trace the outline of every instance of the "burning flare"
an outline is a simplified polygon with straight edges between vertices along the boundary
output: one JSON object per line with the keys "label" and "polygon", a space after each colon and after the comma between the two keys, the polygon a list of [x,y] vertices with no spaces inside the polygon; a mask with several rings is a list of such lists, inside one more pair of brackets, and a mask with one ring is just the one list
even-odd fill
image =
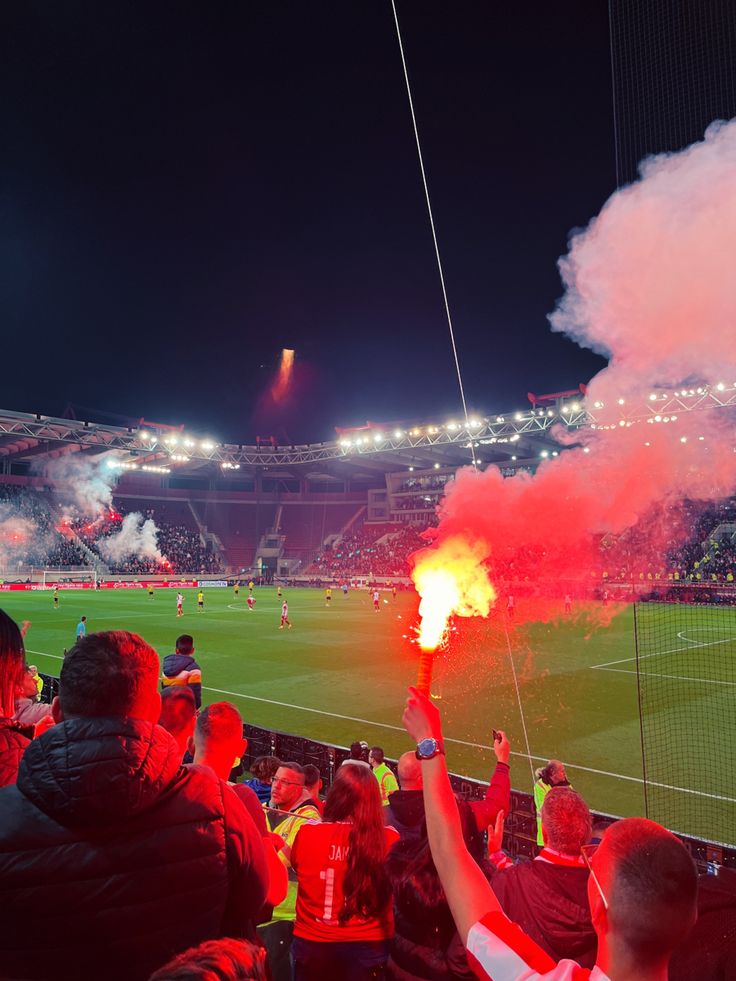
{"label": "burning flare", "polygon": [[433,652],[443,641],[447,631],[449,618],[453,615],[487,617],[497,594],[489,579],[483,563],[488,556],[487,546],[481,541],[471,541],[459,535],[446,538],[440,545],[415,552],[412,577],[421,599],[419,607],[420,622],[418,640],[422,651]]}

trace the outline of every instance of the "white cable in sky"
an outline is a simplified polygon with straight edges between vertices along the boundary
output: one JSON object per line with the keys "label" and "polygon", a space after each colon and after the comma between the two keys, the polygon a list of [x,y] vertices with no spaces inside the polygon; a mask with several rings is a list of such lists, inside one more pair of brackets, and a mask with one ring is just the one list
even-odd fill
{"label": "white cable in sky", "polygon": [[407,67],[397,12],[395,0],[391,0],[398,41],[416,144],[422,180],[428,212],[445,309],[460,392],[466,430],[468,434],[473,466],[477,469],[477,461],[474,448],[473,435],[470,430],[467,407],[453,326],[436,232],[417,125]]}

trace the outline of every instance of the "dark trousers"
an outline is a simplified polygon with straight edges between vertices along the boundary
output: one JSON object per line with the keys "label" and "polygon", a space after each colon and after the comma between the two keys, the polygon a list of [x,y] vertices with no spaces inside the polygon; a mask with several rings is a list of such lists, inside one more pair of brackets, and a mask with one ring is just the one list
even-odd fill
{"label": "dark trousers", "polygon": [[390,941],[340,942],[317,942],[295,937],[292,944],[292,953],[294,961],[294,981],[366,981],[384,981]]}

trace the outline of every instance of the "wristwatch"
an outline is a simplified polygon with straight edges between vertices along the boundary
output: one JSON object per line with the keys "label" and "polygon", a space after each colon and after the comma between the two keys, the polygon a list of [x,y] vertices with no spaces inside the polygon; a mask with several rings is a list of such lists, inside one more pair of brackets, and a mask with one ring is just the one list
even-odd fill
{"label": "wristwatch", "polygon": [[443,742],[433,737],[428,737],[421,740],[417,745],[415,753],[417,759],[422,760],[428,760],[445,753]]}

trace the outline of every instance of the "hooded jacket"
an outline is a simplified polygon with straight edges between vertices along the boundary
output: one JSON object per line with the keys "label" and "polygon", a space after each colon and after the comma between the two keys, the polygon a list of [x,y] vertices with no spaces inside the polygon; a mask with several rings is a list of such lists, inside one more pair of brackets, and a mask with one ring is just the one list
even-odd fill
{"label": "hooded jacket", "polygon": [[0,790],[0,876],[4,910],[0,920],[0,977],[18,979],[145,979],[174,954],[212,937],[252,935],[252,921],[266,896],[267,874],[262,842],[249,815],[232,790],[207,768],[180,767],[180,752],[174,739],[160,726],[130,718],[75,718],[57,725],[26,748],[15,785]]}

